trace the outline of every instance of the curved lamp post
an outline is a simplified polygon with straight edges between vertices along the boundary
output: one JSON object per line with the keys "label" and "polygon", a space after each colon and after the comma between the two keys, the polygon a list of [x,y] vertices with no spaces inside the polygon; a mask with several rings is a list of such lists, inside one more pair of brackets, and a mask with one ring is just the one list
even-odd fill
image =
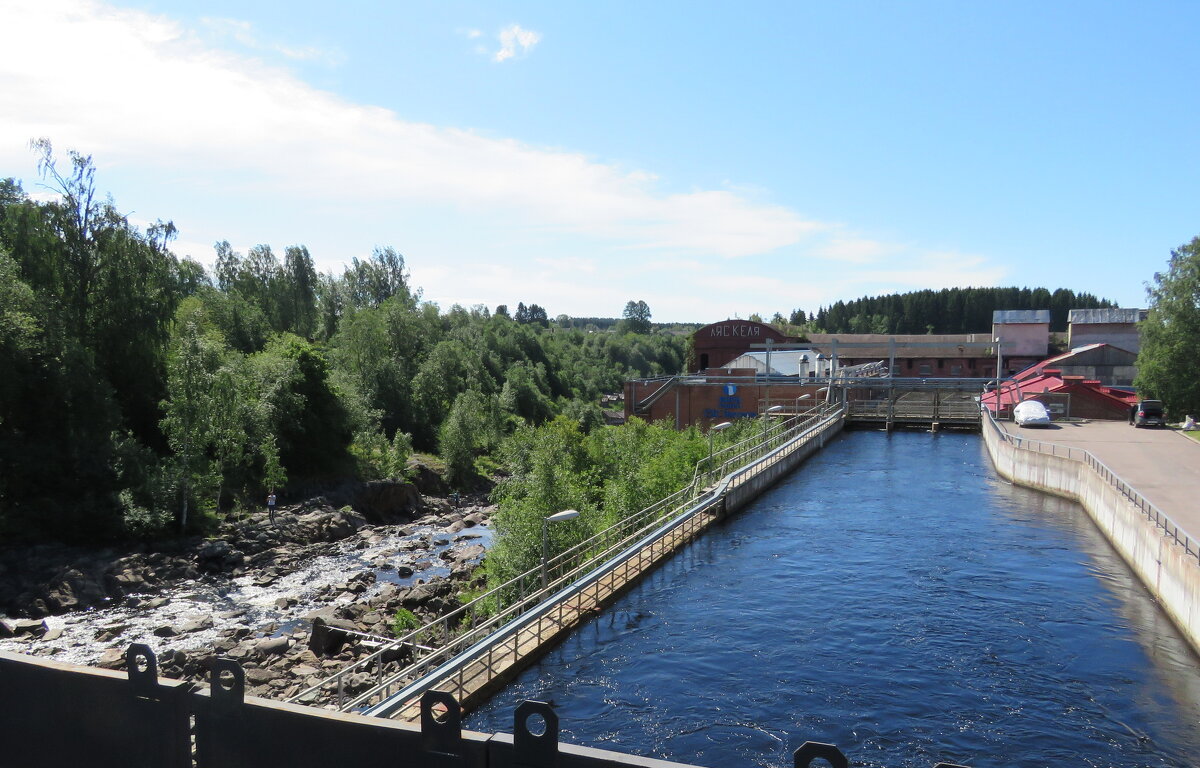
{"label": "curved lamp post", "polygon": [[713,471],[713,439],[714,433],[722,431],[733,426],[733,422],[724,422],[711,426],[708,433],[709,447],[709,471]]}
{"label": "curved lamp post", "polygon": [[558,522],[568,520],[579,516],[580,512],[572,509],[568,509],[543,518],[542,523],[542,551],[541,574],[541,586],[544,591],[547,585],[547,568],[549,556],[548,529],[549,522]]}
{"label": "curved lamp post", "polygon": [[764,413],[759,416],[762,423],[762,431],[765,437],[766,433],[770,428],[768,417],[778,414],[785,409],[783,405],[776,405],[768,408]]}

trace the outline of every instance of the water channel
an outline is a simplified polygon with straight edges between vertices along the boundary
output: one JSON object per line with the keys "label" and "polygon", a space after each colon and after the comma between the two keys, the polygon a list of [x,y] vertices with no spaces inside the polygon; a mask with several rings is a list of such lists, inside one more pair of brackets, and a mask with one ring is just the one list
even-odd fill
{"label": "water channel", "polygon": [[1200,662],[1077,504],[1008,485],[994,473],[978,435],[850,432],[837,439],[744,512],[706,534],[550,653],[466,721],[472,731],[512,731],[512,711],[523,698],[549,701],[559,714],[562,741],[709,766],[790,766],[790,752],[806,739],[836,743],[856,766],[930,766],[941,760],[979,768],[1029,766],[1196,766],[1200,758]]}

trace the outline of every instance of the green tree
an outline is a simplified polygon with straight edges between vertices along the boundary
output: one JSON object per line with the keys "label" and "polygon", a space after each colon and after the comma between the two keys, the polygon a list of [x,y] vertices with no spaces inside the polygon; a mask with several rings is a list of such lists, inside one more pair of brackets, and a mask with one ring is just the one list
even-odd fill
{"label": "green tree", "polygon": [[475,476],[474,463],[477,454],[495,447],[499,441],[500,431],[499,407],[495,396],[487,397],[476,391],[470,390],[458,394],[448,416],[440,425],[438,442],[440,454],[447,466],[451,482],[461,487]]}
{"label": "green tree", "polygon": [[651,312],[647,303],[641,300],[635,301],[630,300],[626,305],[622,313],[623,321],[622,325],[624,330],[631,333],[640,334],[650,333],[651,327]]}
{"label": "green tree", "polygon": [[219,486],[220,469],[218,463],[209,458],[208,453],[215,408],[214,375],[220,365],[221,345],[213,335],[204,333],[200,308],[194,304],[181,308],[181,316],[168,360],[168,398],[163,404],[164,416],[162,426],[175,459],[175,470],[180,508],[179,521],[181,531],[187,529],[189,511],[194,507],[195,499],[206,495],[205,491]]}
{"label": "green tree", "polygon": [[1186,414],[1200,414],[1200,378],[1196,374],[1197,362],[1200,358],[1200,236],[1172,251],[1166,272],[1154,274],[1154,285],[1148,286],[1149,314],[1141,326],[1141,346],[1137,361],[1138,373],[1134,383],[1142,397],[1161,399],[1172,417],[1179,418]]}

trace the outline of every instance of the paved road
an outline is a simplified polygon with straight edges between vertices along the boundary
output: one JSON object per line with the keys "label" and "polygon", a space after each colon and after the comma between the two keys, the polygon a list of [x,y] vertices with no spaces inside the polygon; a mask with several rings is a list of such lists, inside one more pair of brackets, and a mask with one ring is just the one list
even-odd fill
{"label": "paved road", "polygon": [[1171,518],[1194,540],[1200,540],[1200,443],[1174,430],[1150,428],[1136,428],[1123,422],[1098,421],[1084,424],[1061,424],[1049,429],[1020,428],[1009,422],[1001,423],[1013,435],[1086,449]]}

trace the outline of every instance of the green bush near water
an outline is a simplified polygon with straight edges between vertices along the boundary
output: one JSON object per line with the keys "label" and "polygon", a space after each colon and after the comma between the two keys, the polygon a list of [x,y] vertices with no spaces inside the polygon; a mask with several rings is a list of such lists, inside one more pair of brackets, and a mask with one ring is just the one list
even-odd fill
{"label": "green bush near water", "polygon": [[[547,516],[566,509],[580,510],[579,518],[550,524],[547,529],[551,553],[562,552],[692,483],[697,464],[708,457],[709,437],[694,427],[678,431],[665,422],[648,423],[636,418],[621,426],[584,430],[576,420],[561,416],[543,425],[520,427],[503,445],[500,452],[510,475],[492,492],[499,509],[493,520],[497,536],[486,560],[489,587],[495,587],[541,564],[542,522]],[[712,435],[716,450],[742,439],[759,425],[755,419],[736,422],[735,427]]]}

